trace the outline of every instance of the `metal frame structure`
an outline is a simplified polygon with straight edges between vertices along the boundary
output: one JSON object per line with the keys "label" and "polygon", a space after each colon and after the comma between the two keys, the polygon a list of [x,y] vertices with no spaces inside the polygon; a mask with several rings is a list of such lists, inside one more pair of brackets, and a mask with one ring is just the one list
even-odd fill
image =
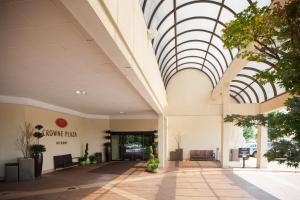
{"label": "metal frame structure", "polygon": [[[163,81],[166,87],[171,79],[179,72],[188,69],[195,69],[204,73],[209,79],[214,88],[218,83],[234,58],[235,55],[238,50],[231,50],[223,48],[223,41],[220,32],[220,28],[225,28],[227,23],[231,20],[229,16],[233,19],[238,11],[236,7],[228,3],[231,0],[145,0],[140,0],[141,7],[144,12],[147,28],[158,30],[159,36],[151,40],[153,48],[158,61],[159,67]],[[247,66],[230,82],[230,96],[235,99],[238,103],[260,103],[280,94],[277,90],[279,86],[274,83],[269,83],[269,85],[263,85],[257,81],[254,74],[259,73],[260,69]],[[212,7],[215,14],[202,14],[202,12],[186,13],[182,14],[181,10],[186,9],[191,9],[192,7],[200,10]],[[252,4],[252,0],[241,0],[245,9],[248,5]],[[202,23],[206,23],[211,24],[211,28],[205,26],[202,28],[194,27]],[[270,84],[272,90],[267,92]],[[207,36],[206,40],[200,34]],[[190,23],[196,24],[192,27]]]}

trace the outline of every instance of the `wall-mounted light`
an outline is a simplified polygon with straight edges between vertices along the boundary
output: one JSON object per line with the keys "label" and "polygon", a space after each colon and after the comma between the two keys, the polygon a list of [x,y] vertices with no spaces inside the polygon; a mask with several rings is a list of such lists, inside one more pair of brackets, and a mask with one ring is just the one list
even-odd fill
{"label": "wall-mounted light", "polygon": [[155,29],[148,29],[147,32],[148,39],[151,40],[155,38],[158,34],[158,31]]}
{"label": "wall-mounted light", "polygon": [[79,95],[86,95],[88,93],[84,90],[76,90],[75,93]]}

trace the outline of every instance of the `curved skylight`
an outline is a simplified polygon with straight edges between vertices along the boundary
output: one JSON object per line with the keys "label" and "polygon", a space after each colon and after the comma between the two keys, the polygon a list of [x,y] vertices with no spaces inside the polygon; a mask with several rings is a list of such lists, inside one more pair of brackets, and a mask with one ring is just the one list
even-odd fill
{"label": "curved skylight", "polygon": [[286,92],[285,89],[281,88],[278,84],[272,83],[261,84],[255,79],[255,75],[261,71],[266,70],[275,70],[270,66],[263,63],[253,62],[249,62],[235,78],[231,81],[230,86],[230,96],[234,98],[238,103],[261,103],[266,101]]}
{"label": "curved skylight", "polygon": [[[200,70],[208,76],[213,86],[215,87],[230,64],[237,53],[236,49],[231,51],[223,47],[222,34],[222,29],[234,18],[236,14],[242,11],[249,6],[252,2],[251,0],[140,0],[140,4],[143,10],[148,29],[153,30],[158,30],[158,35],[152,41],[153,48],[159,65],[162,78],[165,85],[166,86],[175,74],[182,70],[191,68]],[[269,5],[271,0],[258,0],[259,6]]]}

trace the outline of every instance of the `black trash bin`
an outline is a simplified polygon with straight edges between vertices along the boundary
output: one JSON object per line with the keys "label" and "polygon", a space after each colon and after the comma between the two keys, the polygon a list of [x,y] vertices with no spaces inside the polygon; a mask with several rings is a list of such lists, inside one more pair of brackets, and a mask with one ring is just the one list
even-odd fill
{"label": "black trash bin", "polygon": [[102,152],[97,152],[96,151],[95,156],[97,163],[102,163]]}
{"label": "black trash bin", "polygon": [[19,166],[18,163],[9,163],[5,164],[5,181],[8,182],[17,182],[18,180],[19,175],[18,173],[19,169],[18,171]]}

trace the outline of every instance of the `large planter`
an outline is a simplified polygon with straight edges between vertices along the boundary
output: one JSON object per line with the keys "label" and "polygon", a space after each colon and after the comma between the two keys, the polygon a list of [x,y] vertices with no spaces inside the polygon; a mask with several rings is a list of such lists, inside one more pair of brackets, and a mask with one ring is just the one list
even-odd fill
{"label": "large planter", "polygon": [[175,152],[176,157],[175,155],[176,158],[176,161],[182,161],[183,159],[183,149],[176,149]]}
{"label": "large planter", "polygon": [[34,170],[34,163],[35,163],[33,158],[20,158],[18,159],[19,167],[19,180],[22,181],[34,180],[35,175]]}
{"label": "large planter", "polygon": [[111,147],[110,146],[106,146],[105,149],[105,156],[106,162],[110,162],[112,158],[111,157]]}
{"label": "large planter", "polygon": [[43,154],[41,153],[33,153],[32,156],[33,160],[34,158],[35,177],[40,177],[42,173],[43,159]]}

